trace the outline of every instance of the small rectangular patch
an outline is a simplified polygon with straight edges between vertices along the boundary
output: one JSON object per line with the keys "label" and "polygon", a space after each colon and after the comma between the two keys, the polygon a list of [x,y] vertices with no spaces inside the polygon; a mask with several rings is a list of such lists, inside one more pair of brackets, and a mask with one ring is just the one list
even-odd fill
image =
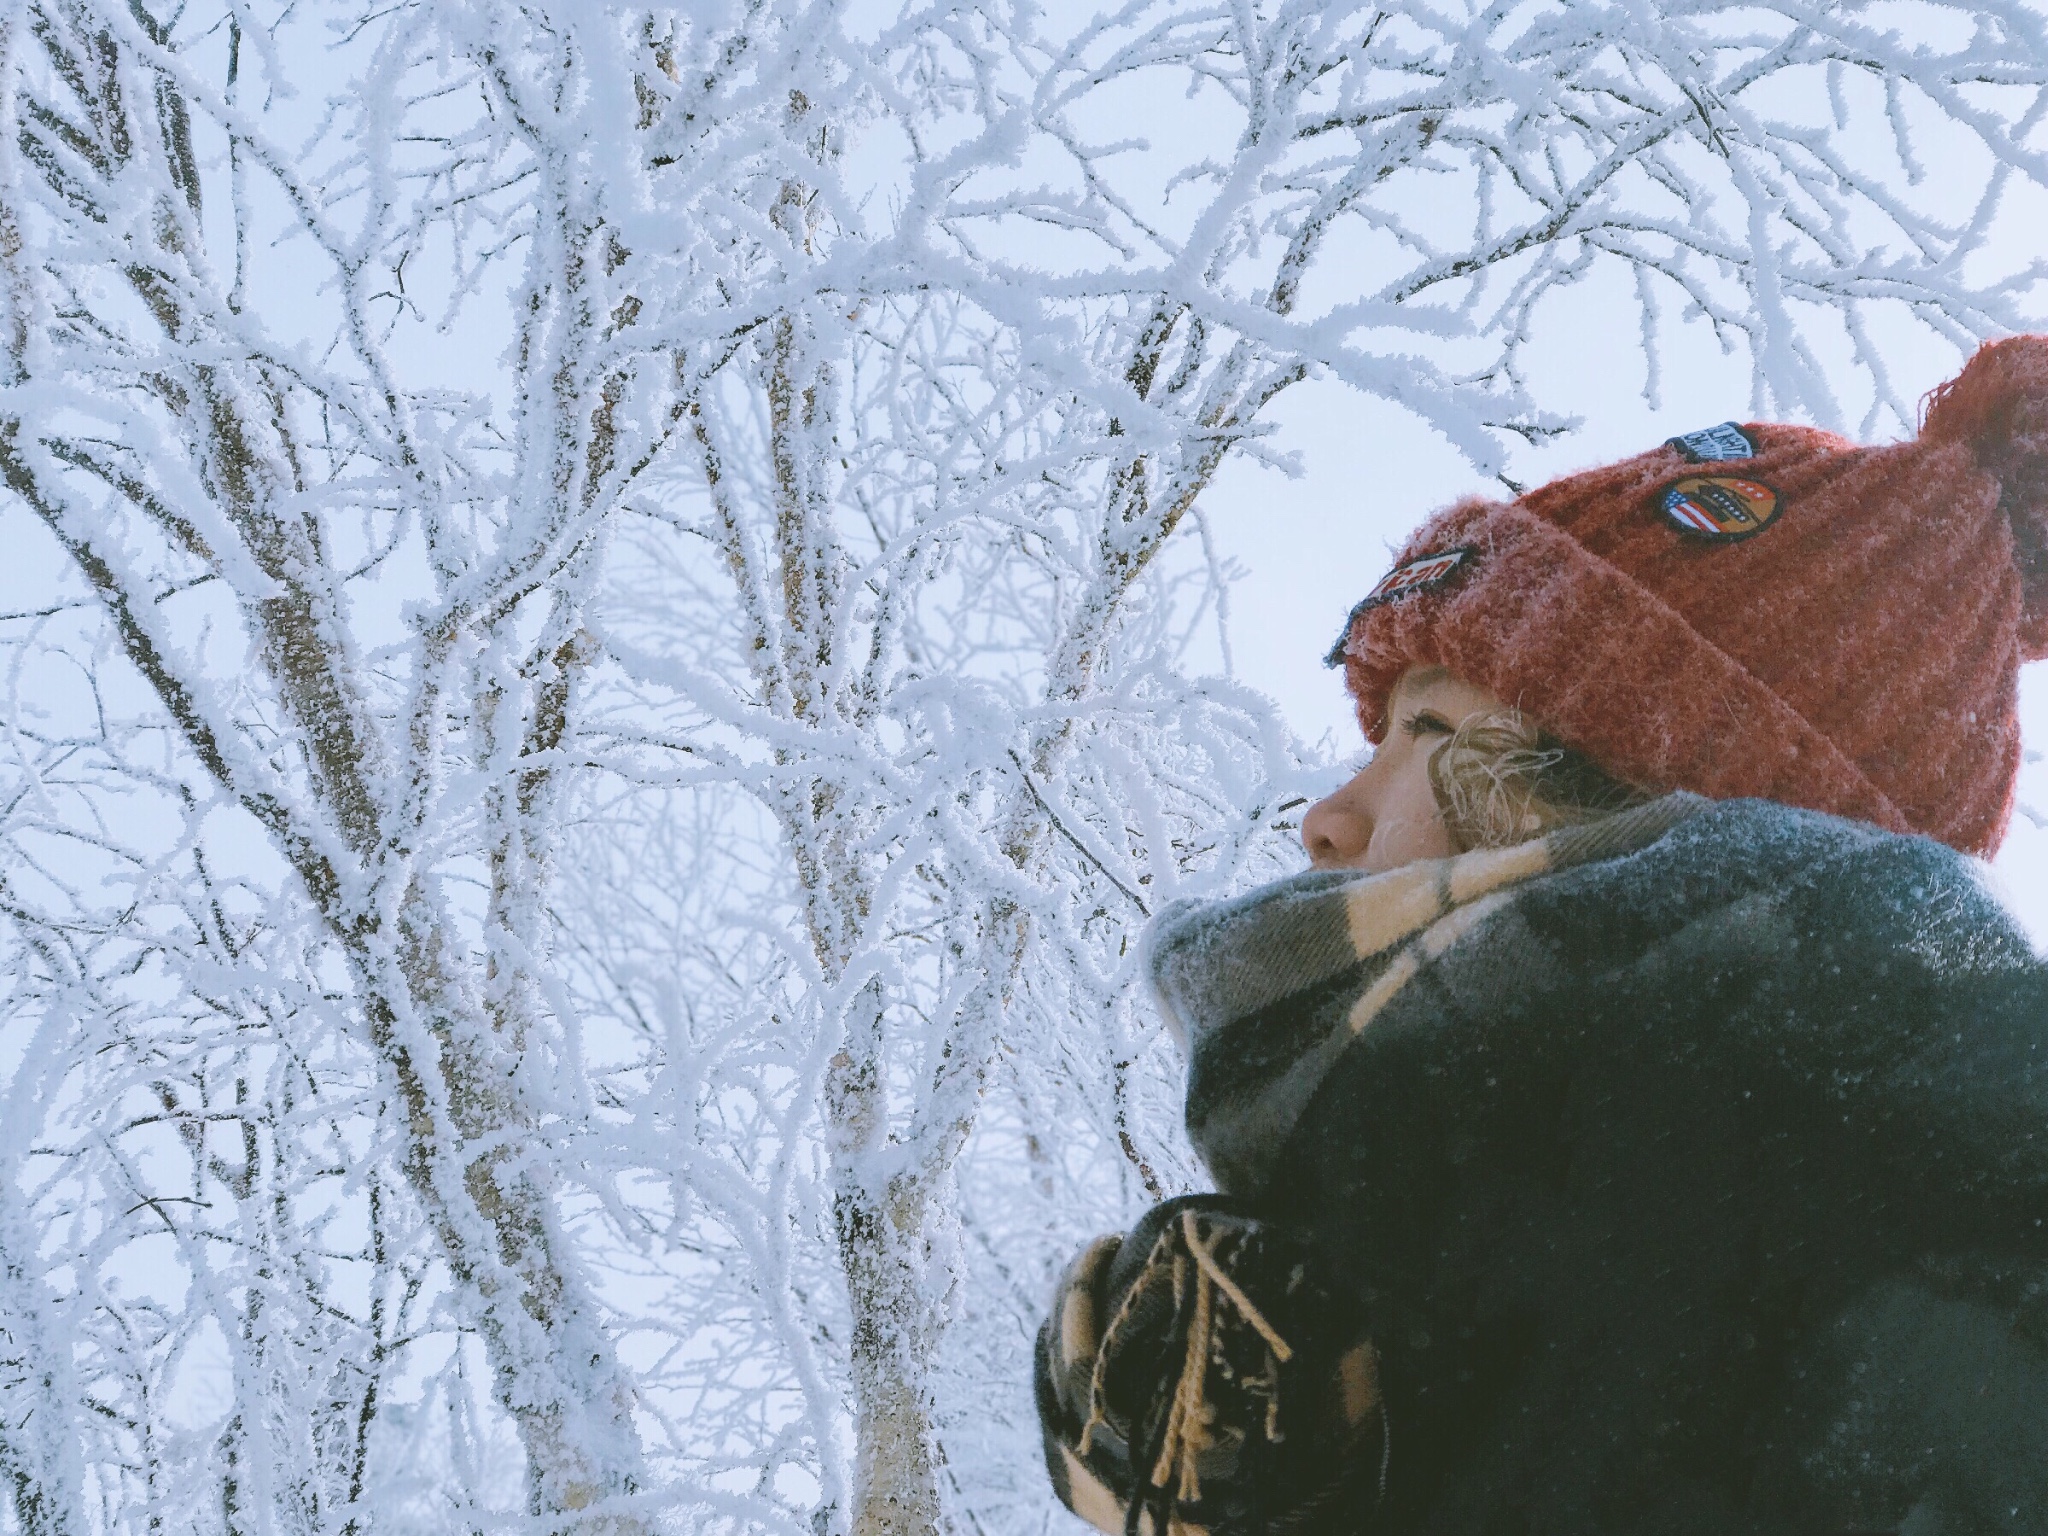
{"label": "small rectangular patch", "polygon": [[1689,462],[1698,463],[1731,461],[1752,458],[1756,452],[1756,445],[1744,429],[1732,420],[1713,427],[1698,430],[1669,439],[1666,445],[1677,449]]}
{"label": "small rectangular patch", "polygon": [[1452,576],[1478,552],[1471,546],[1461,546],[1406,562],[1389,572],[1349,613],[1342,632],[1325,658],[1325,666],[1341,666],[1351,632],[1360,614],[1380,605],[1440,586]]}
{"label": "small rectangular patch", "polygon": [[1388,573],[1358,606],[1361,611],[1386,602],[1437,586],[1449,578],[1474,552],[1470,547],[1459,547],[1407,562]]}

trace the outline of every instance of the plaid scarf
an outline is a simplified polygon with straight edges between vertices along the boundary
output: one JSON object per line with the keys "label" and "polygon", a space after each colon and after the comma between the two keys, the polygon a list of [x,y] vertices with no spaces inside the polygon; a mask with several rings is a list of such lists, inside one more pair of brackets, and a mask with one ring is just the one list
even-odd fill
{"label": "plaid scarf", "polygon": [[1709,803],[1700,797],[1681,791],[1586,824],[1567,827],[1524,843],[1411,864],[1388,872],[1311,871],[1221,903],[1179,903],[1161,912],[1150,935],[1149,969],[1163,1015],[1190,1060],[1189,1132],[1224,1192],[1249,1196],[1262,1188],[1274,1158],[1343,1051],[1426,968],[1502,916],[1522,884],[1544,874],[1641,850]]}

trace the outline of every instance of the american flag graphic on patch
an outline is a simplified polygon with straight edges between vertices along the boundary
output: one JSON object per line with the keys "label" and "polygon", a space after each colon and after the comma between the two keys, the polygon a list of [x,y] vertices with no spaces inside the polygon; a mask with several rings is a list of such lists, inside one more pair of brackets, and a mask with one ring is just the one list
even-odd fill
{"label": "american flag graphic on patch", "polygon": [[1719,534],[1720,528],[1709,513],[1695,501],[1682,495],[1675,495],[1667,504],[1667,510],[1674,519],[1701,533],[1712,535]]}

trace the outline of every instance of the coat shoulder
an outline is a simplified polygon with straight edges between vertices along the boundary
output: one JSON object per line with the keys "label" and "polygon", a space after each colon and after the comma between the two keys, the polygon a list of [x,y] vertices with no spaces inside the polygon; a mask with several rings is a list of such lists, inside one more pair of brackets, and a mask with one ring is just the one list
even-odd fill
{"label": "coat shoulder", "polygon": [[2027,933],[1999,896],[1983,863],[1930,838],[1892,833],[1865,823],[1761,800],[1733,800],[1709,805],[1647,849],[1558,884],[1580,886],[1587,897],[1616,908],[1626,905],[1667,914],[1704,913],[1736,903],[1767,904],[1814,964],[1838,963],[1845,955],[1879,953],[1952,976],[2039,971]]}

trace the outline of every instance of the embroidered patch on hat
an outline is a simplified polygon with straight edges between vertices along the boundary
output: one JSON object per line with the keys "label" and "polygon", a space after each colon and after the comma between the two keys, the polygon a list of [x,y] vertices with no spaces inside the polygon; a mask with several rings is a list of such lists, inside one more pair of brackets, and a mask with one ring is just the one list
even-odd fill
{"label": "embroidered patch on hat", "polygon": [[1682,532],[1722,542],[1749,538],[1774,523],[1782,508],[1782,500],[1774,489],[1758,481],[1728,476],[1692,476],[1675,481],[1660,493],[1660,506],[1667,519]]}
{"label": "embroidered patch on hat", "polygon": [[1460,546],[1406,562],[1390,571],[1349,613],[1342,632],[1325,658],[1325,664],[1333,667],[1341,664],[1351,632],[1359,616],[1370,609],[1441,586],[1478,554],[1473,546]]}
{"label": "embroidered patch on hat", "polygon": [[1756,456],[1756,444],[1745,430],[1735,422],[1729,421],[1713,427],[1701,429],[1668,439],[1666,445],[1675,448],[1691,463],[1720,462],[1746,459]]}
{"label": "embroidered patch on hat", "polygon": [[1390,571],[1354,609],[1354,614],[1396,599],[1439,586],[1449,579],[1477,551],[1469,546],[1461,546],[1410,561]]}

